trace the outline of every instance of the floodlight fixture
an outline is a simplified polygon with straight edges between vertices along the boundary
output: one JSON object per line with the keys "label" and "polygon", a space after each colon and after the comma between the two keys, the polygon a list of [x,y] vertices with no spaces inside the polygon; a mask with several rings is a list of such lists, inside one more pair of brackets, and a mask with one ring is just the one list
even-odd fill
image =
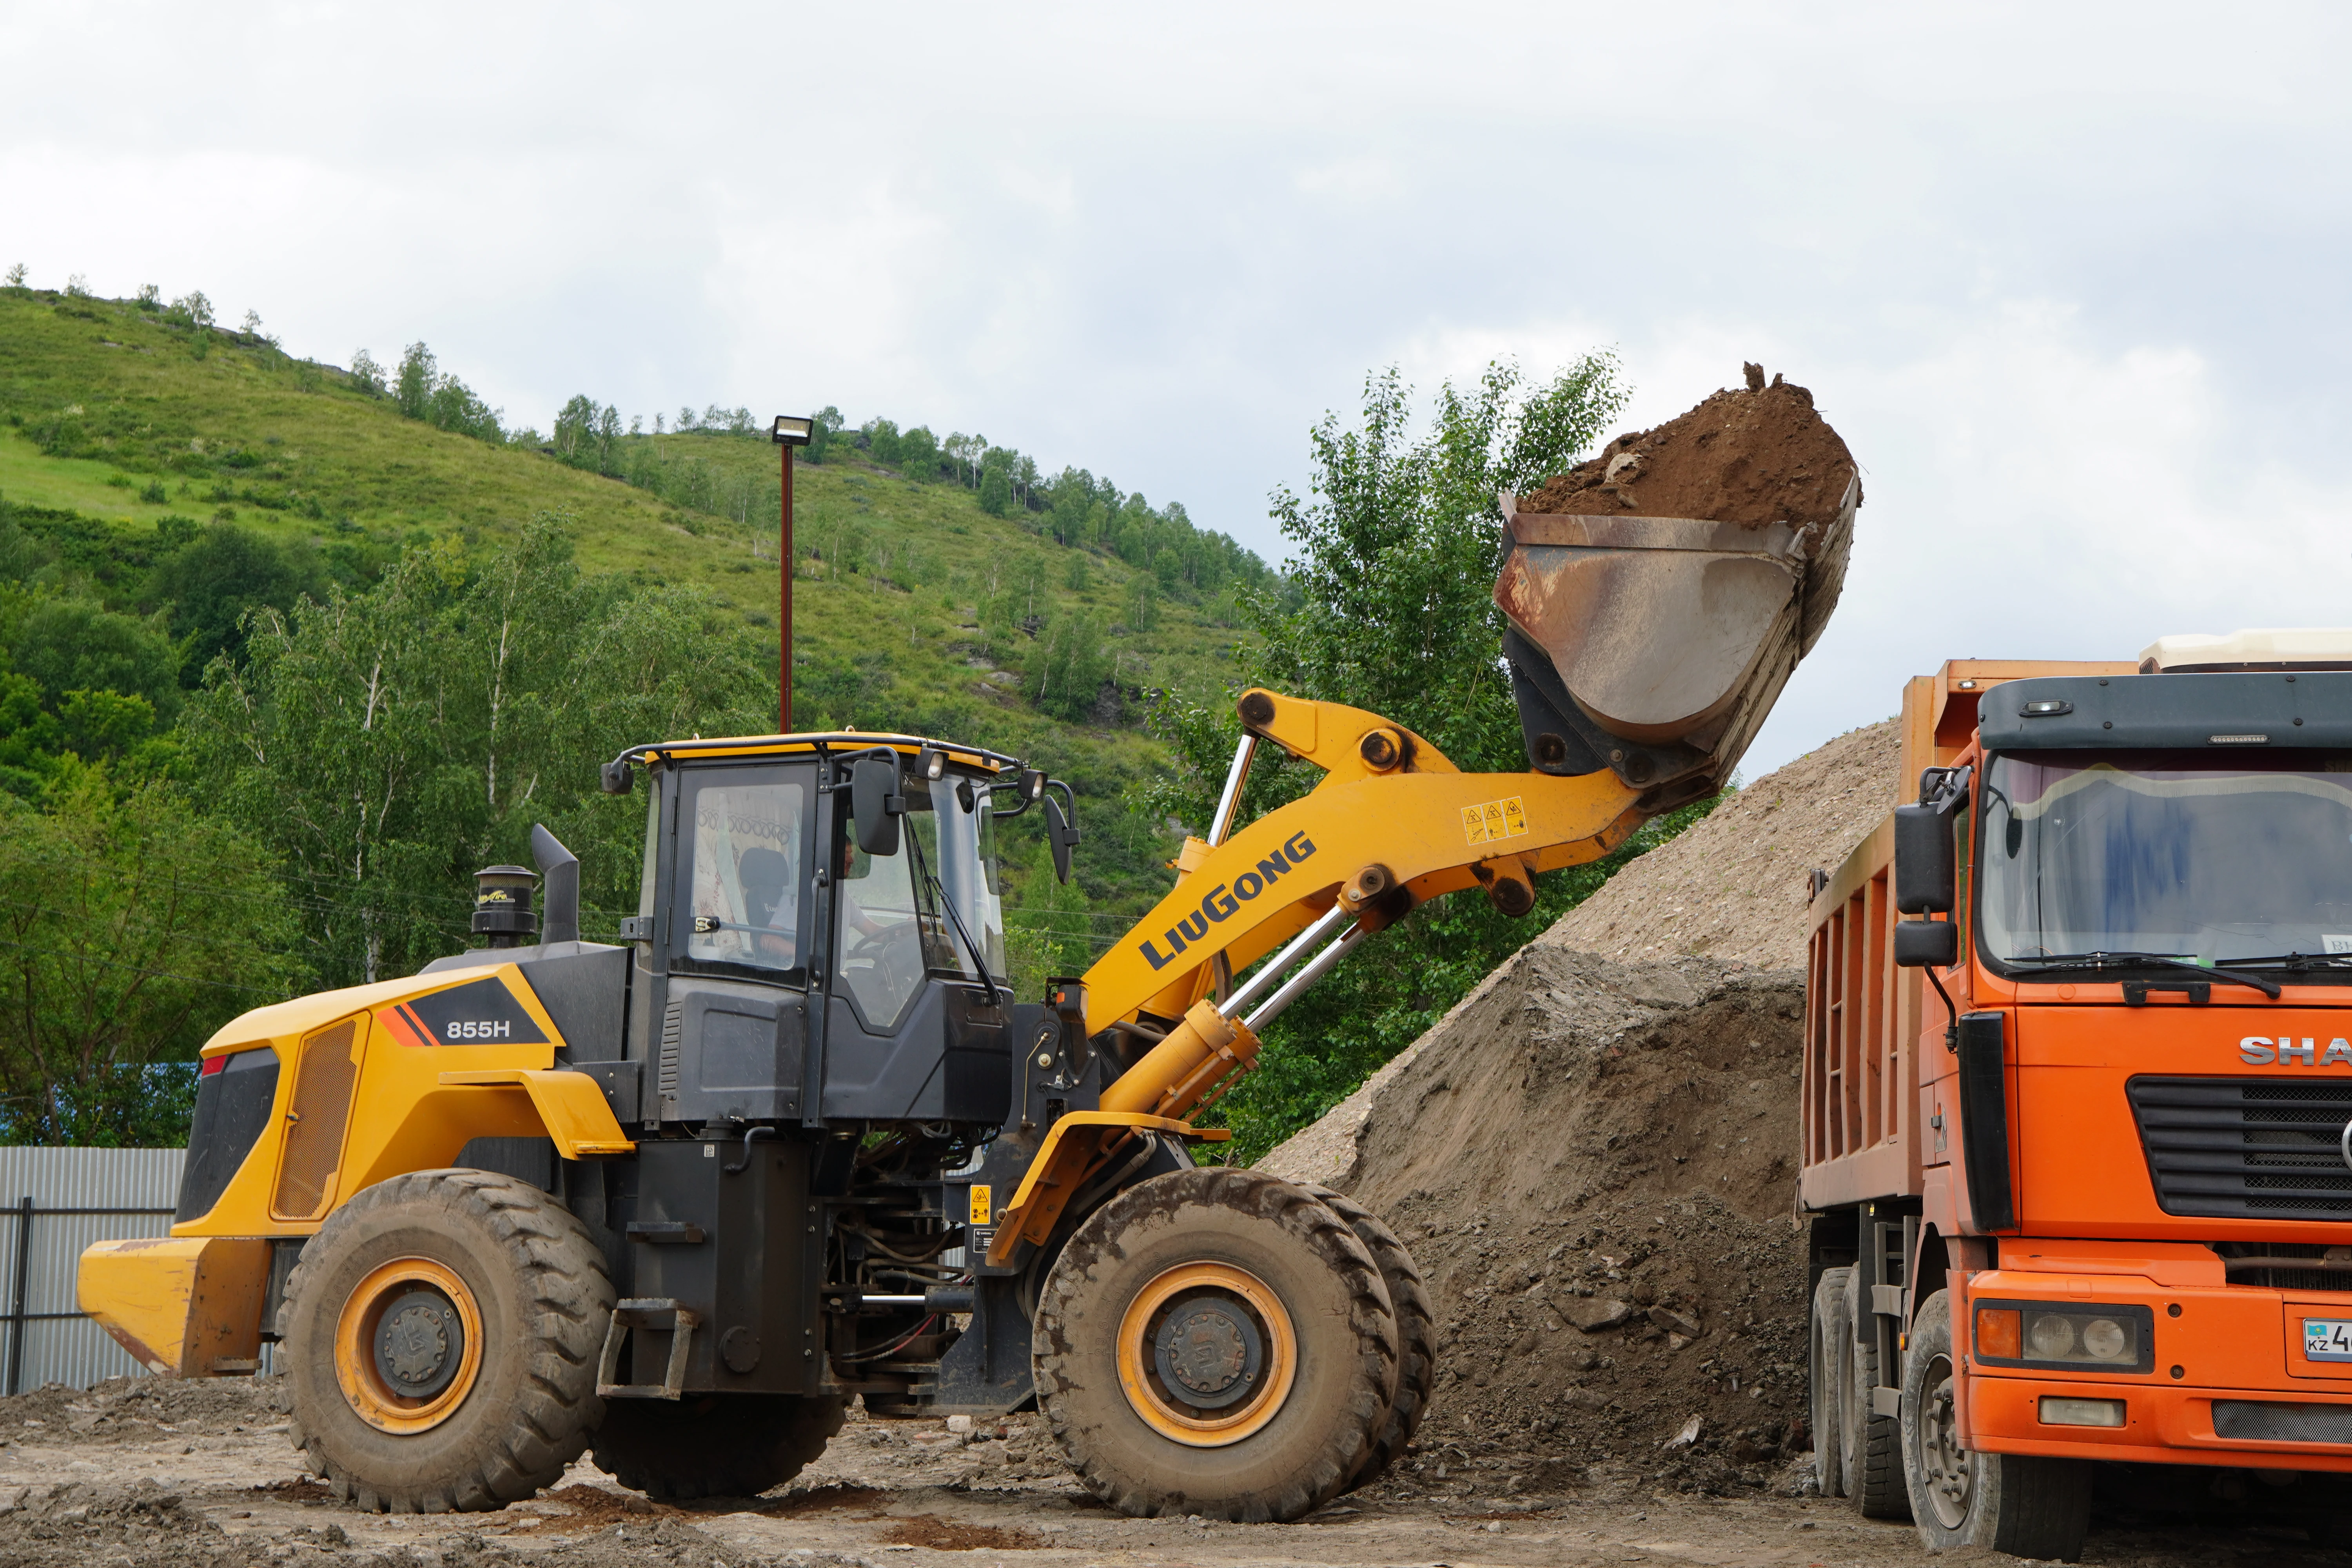
{"label": "floodlight fixture", "polygon": [[790,447],[803,447],[812,443],[814,437],[814,421],[813,417],[784,416],[774,416],[771,438],[777,445]]}

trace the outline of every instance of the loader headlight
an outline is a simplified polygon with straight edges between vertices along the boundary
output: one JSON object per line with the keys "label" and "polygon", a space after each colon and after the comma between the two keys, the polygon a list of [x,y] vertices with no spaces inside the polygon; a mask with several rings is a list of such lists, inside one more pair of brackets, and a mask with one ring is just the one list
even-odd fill
{"label": "loader headlight", "polygon": [[1976,1302],[1975,1350],[1978,1360],[1991,1363],[2147,1373],[2153,1368],[2153,1312],[2146,1306],[2008,1301]]}

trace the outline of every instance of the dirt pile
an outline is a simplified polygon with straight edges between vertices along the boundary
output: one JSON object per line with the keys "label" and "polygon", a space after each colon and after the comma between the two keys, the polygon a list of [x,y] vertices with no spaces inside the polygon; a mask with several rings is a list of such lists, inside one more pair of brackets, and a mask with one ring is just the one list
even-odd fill
{"label": "dirt pile", "polygon": [[1776,377],[1765,386],[1760,371],[1749,366],[1750,389],[1718,392],[1680,416],[1646,431],[1629,432],[1614,438],[1594,458],[1517,499],[1520,511],[1708,519],[1755,527],[1783,521],[1816,536],[1837,518],[1859,470],[1844,442],[1815,410],[1810,391]]}
{"label": "dirt pile", "polygon": [[1390,1218],[1426,1271],[1444,1333],[1440,1389],[1400,1485],[1501,1494],[1559,1492],[1633,1468],[1644,1476],[1702,1489],[1768,1486],[1785,1458],[1804,1448],[1803,1239],[1791,1219],[1801,1007],[1801,976],[1694,958],[1630,968],[1540,942],[1521,952],[1417,1045],[1402,1069],[1373,1083],[1344,1161],[1330,1142],[1285,1144],[1263,1163],[1280,1173],[1332,1181]]}
{"label": "dirt pile", "polygon": [[1769,968],[1802,968],[1805,956],[1810,871],[1834,871],[1901,798],[1899,728],[1892,719],[1839,737],[1726,798],[1709,816],[1625,868],[1538,939],[1622,962],[1653,962],[1685,953]]}

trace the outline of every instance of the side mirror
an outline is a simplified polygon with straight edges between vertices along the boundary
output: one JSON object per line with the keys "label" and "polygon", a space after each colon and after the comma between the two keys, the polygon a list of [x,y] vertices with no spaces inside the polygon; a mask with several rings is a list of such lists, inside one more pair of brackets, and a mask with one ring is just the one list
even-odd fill
{"label": "side mirror", "polygon": [[631,792],[634,773],[625,760],[603,763],[600,770],[601,792],[611,795],[625,795]]}
{"label": "side mirror", "polygon": [[1959,928],[1954,921],[1902,921],[1895,926],[1894,962],[1898,967],[1925,967],[1949,968],[1959,961]]}
{"label": "side mirror", "polygon": [[1952,910],[1956,893],[1954,823],[1951,815],[1929,805],[1901,805],[1895,811],[1894,867],[1896,909],[1904,914],[1943,913]]}
{"label": "side mirror", "polygon": [[1079,837],[1076,828],[1066,821],[1058,804],[1048,795],[1044,801],[1045,832],[1057,880],[1066,885],[1071,870],[1071,848]]}
{"label": "side mirror", "polygon": [[887,858],[898,853],[900,834],[898,816],[905,809],[904,796],[898,793],[899,779],[896,760],[867,756],[852,763],[851,795],[857,845],[867,856]]}

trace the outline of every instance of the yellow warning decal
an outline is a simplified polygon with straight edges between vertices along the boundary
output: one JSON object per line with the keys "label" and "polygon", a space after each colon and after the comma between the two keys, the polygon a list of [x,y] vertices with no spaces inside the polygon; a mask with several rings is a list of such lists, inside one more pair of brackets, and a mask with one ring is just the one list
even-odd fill
{"label": "yellow warning decal", "polygon": [[970,1190],[969,1206],[970,1225],[985,1226],[991,1223],[992,1190],[989,1184],[973,1184]]}
{"label": "yellow warning decal", "polygon": [[1514,796],[1462,808],[1461,814],[1467,844],[1475,846],[1525,835],[1529,832],[1521,798]]}

